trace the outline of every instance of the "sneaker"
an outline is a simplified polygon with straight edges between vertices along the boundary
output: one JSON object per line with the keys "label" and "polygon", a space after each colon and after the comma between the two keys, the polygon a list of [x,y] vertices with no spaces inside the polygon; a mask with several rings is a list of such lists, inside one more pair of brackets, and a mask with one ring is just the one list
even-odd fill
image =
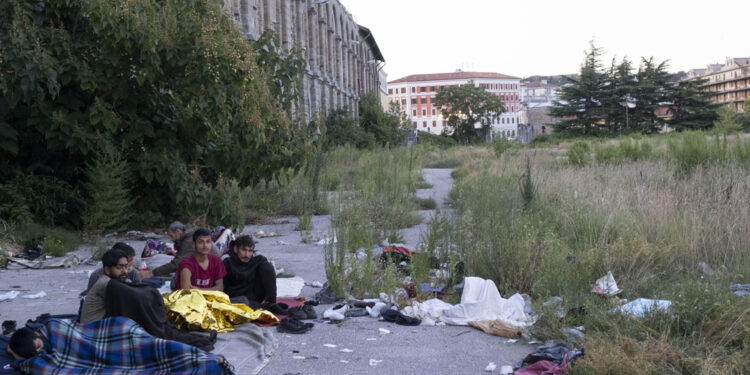
{"label": "sneaker", "polygon": [[314,326],[310,323],[306,324],[298,320],[294,319],[290,319],[282,319],[277,329],[279,332],[295,334],[301,334],[306,332],[310,330]]}
{"label": "sneaker", "polygon": [[282,307],[287,305],[283,304],[271,304],[266,307],[266,311],[267,310],[272,313],[278,315],[289,315],[287,308]]}
{"label": "sneaker", "polygon": [[317,314],[315,310],[312,305],[311,305],[306,304],[302,306],[302,310],[306,315],[306,319],[317,319]]}
{"label": "sneaker", "polygon": [[302,307],[293,307],[288,310],[288,314],[289,318],[299,320],[303,320],[307,319],[307,315],[305,311],[303,311]]}

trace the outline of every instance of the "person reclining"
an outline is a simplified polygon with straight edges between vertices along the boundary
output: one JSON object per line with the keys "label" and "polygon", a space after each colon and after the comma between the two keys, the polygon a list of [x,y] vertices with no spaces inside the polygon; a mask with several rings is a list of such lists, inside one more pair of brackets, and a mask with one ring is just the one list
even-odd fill
{"label": "person reclining", "polygon": [[[193,236],[194,232],[186,230],[185,225],[178,221],[176,221],[170,224],[167,232],[170,238],[174,243],[176,254],[171,261],[156,268],[151,271],[141,271],[140,275],[143,280],[154,276],[163,277],[168,276],[177,271],[178,267],[182,260],[190,256],[195,251]],[[210,247],[211,253],[221,256],[221,252],[212,242]]]}
{"label": "person reclining", "polygon": [[[126,243],[118,242],[113,245],[111,249],[118,249],[122,251],[126,254],[128,263],[128,268],[125,282],[140,283],[141,281],[140,273],[133,266],[133,260],[135,256],[135,249]],[[87,295],[89,291],[104,273],[104,266],[92,272],[89,278],[87,289],[83,291],[80,295],[83,296]]]}
{"label": "person reclining", "polygon": [[145,329],[150,334],[160,338],[178,341],[198,347],[204,350],[211,350],[216,340],[216,332],[211,332],[210,336],[179,330],[167,320],[166,311],[162,297],[158,290],[147,284],[133,284],[125,282],[127,259],[125,253],[118,249],[113,249],[106,252],[103,257],[104,273],[90,290],[83,303],[80,319],[81,324],[96,321],[112,316],[122,316],[132,319]]}
{"label": "person reclining", "polygon": [[125,373],[215,374],[230,373],[230,367],[223,356],[205,352],[191,345],[155,338],[132,320],[121,317],[111,317],[99,321],[83,324],[64,319],[50,319],[37,332],[25,327],[14,332],[10,338],[6,351],[17,360],[10,365],[25,373]]}
{"label": "person reclining", "polygon": [[178,266],[176,289],[190,290],[194,288],[198,289],[223,291],[223,279],[226,274],[226,271],[220,257],[211,253],[211,248],[213,244],[211,234],[208,230],[202,228],[197,230],[193,234],[193,239],[195,251],[189,256],[183,259]]}
{"label": "person reclining", "polygon": [[255,246],[256,242],[250,235],[241,235],[230,243],[229,257],[223,260],[226,273],[224,280],[224,292],[236,303],[243,303],[253,308],[264,308],[274,313],[286,315],[284,306],[276,303],[277,293],[275,268],[263,255],[255,254]]}

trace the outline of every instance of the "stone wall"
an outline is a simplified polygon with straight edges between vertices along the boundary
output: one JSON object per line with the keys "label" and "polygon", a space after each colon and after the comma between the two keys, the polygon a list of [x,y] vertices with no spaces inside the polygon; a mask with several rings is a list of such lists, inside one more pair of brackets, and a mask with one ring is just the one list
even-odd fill
{"label": "stone wall", "polygon": [[301,48],[307,64],[302,84],[301,97],[297,110],[304,111],[306,119],[311,119],[320,114],[328,114],[332,109],[345,108],[357,117],[359,99],[364,93],[378,90],[380,63],[385,62],[370,31],[354,22],[353,18],[337,0],[226,0],[225,6],[247,38],[255,41],[266,29],[272,29],[279,35],[282,47],[286,52],[297,46]]}

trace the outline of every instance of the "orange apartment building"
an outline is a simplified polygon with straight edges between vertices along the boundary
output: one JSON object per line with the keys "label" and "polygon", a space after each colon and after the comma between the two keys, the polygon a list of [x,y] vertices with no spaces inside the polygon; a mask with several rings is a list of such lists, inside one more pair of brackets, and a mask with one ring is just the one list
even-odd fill
{"label": "orange apartment building", "polygon": [[506,109],[492,125],[492,130],[495,134],[506,137],[516,137],[518,126],[518,113],[520,109],[520,78],[498,73],[476,72],[465,72],[460,70],[450,73],[422,74],[410,75],[387,83],[388,101],[399,103],[402,112],[406,114],[419,131],[440,134],[445,126],[440,107],[435,106],[435,98],[438,90],[447,86],[462,85],[472,80],[476,86],[485,88],[486,90],[499,96]]}

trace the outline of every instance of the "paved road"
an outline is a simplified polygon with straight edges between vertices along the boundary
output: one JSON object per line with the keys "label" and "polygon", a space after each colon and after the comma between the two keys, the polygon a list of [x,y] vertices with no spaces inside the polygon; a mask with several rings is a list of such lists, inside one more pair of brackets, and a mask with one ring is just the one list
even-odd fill
{"label": "paved road", "polygon": [[[278,349],[260,374],[431,374],[482,374],[489,362],[494,362],[499,370],[502,365],[513,364],[535,349],[524,342],[508,343],[507,339],[488,335],[472,328],[459,326],[407,327],[378,321],[369,317],[349,319],[336,326],[319,321],[309,333],[300,335],[280,334],[270,327],[278,341]],[[43,312],[60,313],[76,313],[78,306],[78,293],[85,287],[88,271],[96,267],[80,265],[69,269],[43,270],[0,270],[0,290],[15,286],[35,292],[44,290],[48,295],[40,299],[31,300],[18,297],[12,301],[0,302],[0,320],[12,319],[22,322]],[[247,226],[243,232],[252,233],[260,230],[278,232],[284,236],[260,239],[257,248],[261,253],[292,269],[307,282],[325,281],[322,247],[314,242],[328,235],[330,216],[313,216],[311,236],[315,241],[306,240],[295,228],[297,218],[283,218],[270,225]],[[449,169],[424,169],[423,176],[432,188],[418,191],[416,195],[435,199],[441,212],[451,214],[451,210],[443,204],[453,184]],[[226,355],[237,367],[237,374],[250,374],[251,368],[242,365],[245,353],[239,344],[242,332],[226,333],[216,351]],[[435,211],[419,211],[425,219],[424,224],[403,230],[404,240],[407,245],[416,246]],[[305,286],[302,291],[301,296],[312,298],[319,289]],[[84,247],[76,252],[82,257],[87,256],[93,249]],[[143,242],[127,241],[138,250],[144,246]],[[320,316],[329,305],[316,306]],[[391,334],[380,335],[379,328],[386,328]],[[333,349],[324,344],[337,345]]]}

